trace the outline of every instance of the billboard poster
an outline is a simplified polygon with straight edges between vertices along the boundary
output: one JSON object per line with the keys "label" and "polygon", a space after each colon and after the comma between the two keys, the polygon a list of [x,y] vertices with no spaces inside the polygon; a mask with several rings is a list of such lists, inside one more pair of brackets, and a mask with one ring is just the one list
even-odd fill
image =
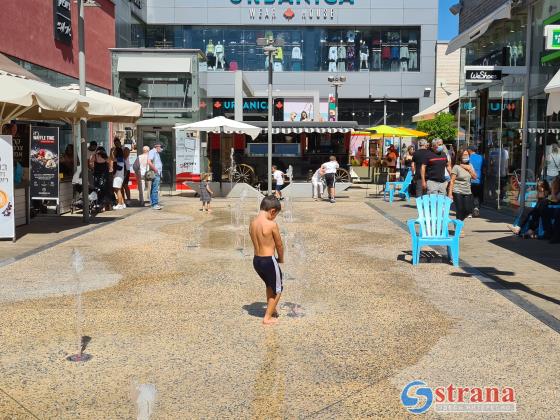
{"label": "billboard poster", "polygon": [[[284,121],[290,121],[294,122],[305,121],[313,121],[314,117],[314,107],[312,99],[284,99]],[[319,113],[320,111],[319,121],[329,121],[328,112],[328,102],[324,100],[321,100]]]}
{"label": "billboard poster", "polygon": [[30,198],[41,200],[58,200],[59,194],[59,129],[51,127],[40,127],[32,126],[31,131],[30,160]]}
{"label": "billboard poster", "polygon": [[176,172],[178,180],[193,174],[200,175],[200,140],[191,136],[184,130],[176,130]]}
{"label": "billboard poster", "polygon": [[13,154],[12,137],[8,135],[1,135],[0,138],[0,238],[15,238],[15,218],[14,205]]}

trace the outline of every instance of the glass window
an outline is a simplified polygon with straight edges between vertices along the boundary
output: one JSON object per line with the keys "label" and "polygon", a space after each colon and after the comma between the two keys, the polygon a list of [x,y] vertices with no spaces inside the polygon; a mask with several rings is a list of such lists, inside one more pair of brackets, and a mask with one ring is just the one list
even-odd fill
{"label": "glass window", "polygon": [[190,74],[146,74],[136,73],[132,74],[120,73],[119,96],[124,99],[136,102],[141,104],[143,108],[150,109],[187,109],[192,107],[192,82]]}

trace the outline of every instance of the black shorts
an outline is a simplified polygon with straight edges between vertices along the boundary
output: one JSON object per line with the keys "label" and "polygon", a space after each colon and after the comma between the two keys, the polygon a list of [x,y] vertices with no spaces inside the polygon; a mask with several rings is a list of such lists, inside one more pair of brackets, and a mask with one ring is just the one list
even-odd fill
{"label": "black shorts", "polygon": [[283,292],[283,278],[281,270],[275,256],[265,256],[267,257],[254,256],[253,263],[254,269],[264,282],[267,288],[271,288],[274,294]]}
{"label": "black shorts", "polygon": [[335,186],[335,174],[333,173],[328,173],[324,175],[325,180],[328,188],[334,188]]}
{"label": "black shorts", "polygon": [[279,192],[284,188],[284,184],[279,184],[281,185],[276,184],[275,186],[275,190]]}

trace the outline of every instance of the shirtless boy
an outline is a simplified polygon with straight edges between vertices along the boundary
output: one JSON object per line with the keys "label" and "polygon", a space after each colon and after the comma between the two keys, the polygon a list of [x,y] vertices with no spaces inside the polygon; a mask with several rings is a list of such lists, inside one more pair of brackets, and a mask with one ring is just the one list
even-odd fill
{"label": "shirtless boy", "polygon": [[[284,253],[282,241],[279,229],[277,223],[274,221],[281,209],[281,205],[278,199],[273,195],[268,195],[262,200],[259,213],[255,219],[251,222],[249,231],[254,247],[254,254],[253,265],[255,270],[264,282],[266,286],[267,308],[263,320],[263,324],[268,325],[274,324],[279,321],[275,318],[277,315],[276,308],[283,290],[282,275],[279,264],[284,262]],[[277,259],[275,256],[275,250],[277,254]]]}

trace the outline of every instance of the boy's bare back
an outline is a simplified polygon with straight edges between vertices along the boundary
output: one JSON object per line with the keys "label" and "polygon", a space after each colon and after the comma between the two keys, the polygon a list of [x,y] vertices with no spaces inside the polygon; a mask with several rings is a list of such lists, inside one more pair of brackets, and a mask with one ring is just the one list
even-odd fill
{"label": "boy's bare back", "polygon": [[254,255],[263,257],[275,255],[275,250],[278,254],[278,262],[283,263],[283,247],[280,232],[276,222],[267,218],[267,213],[263,211],[260,211],[257,217],[251,222],[249,231],[254,247]]}

